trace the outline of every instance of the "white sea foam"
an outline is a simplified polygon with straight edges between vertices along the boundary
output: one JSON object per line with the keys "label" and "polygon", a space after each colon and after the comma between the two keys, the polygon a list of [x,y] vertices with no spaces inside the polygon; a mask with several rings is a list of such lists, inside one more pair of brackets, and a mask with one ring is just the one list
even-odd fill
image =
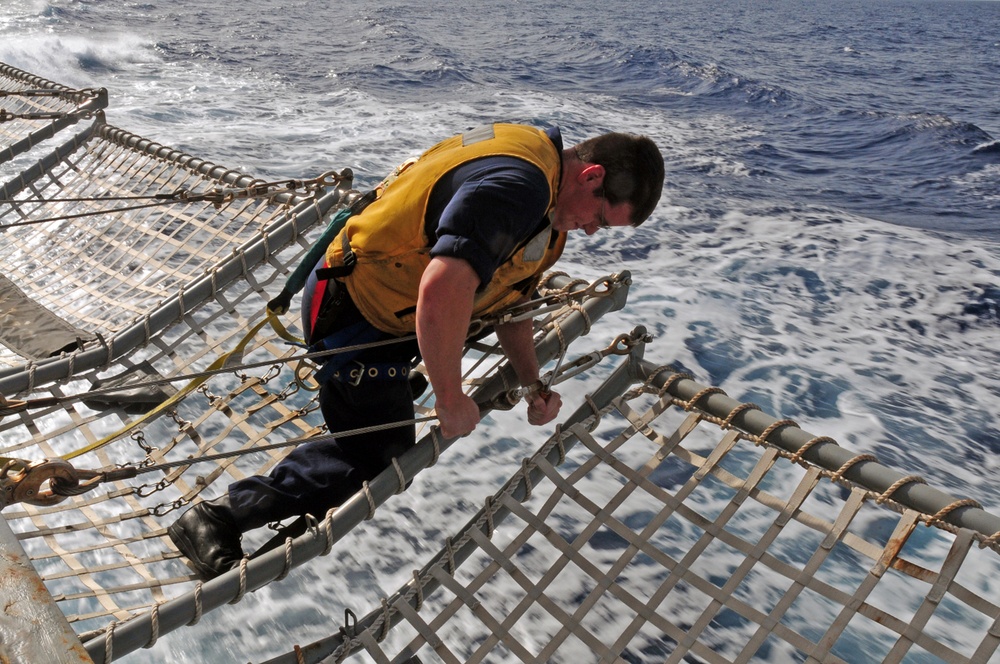
{"label": "white sea foam", "polygon": [[116,71],[156,63],[160,60],[150,41],[136,35],[124,34],[107,34],[99,38],[41,33],[24,36],[4,34],[0,44],[0,60],[29,72],[72,87],[87,87],[106,84],[111,85]]}

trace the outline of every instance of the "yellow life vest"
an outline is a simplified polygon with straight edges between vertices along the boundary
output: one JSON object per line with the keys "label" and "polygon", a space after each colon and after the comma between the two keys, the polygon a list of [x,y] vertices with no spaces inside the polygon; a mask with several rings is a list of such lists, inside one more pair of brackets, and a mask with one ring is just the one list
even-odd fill
{"label": "yellow life vest", "polygon": [[[330,243],[326,256],[327,265],[335,269],[345,265],[345,255],[353,254],[354,267],[348,276],[340,277],[360,312],[374,326],[390,334],[402,335],[414,332],[419,285],[424,270],[431,260],[425,229],[425,215],[431,192],[441,177],[466,162],[487,156],[510,156],[524,159],[540,168],[549,181],[551,195],[546,215],[554,208],[560,177],[561,155],[546,134],[537,128],[519,125],[495,124],[447,139],[431,148],[418,159],[403,166],[394,179],[382,185],[379,197],[360,214],[350,218],[341,233]],[[480,318],[507,307],[535,288],[541,276],[561,255],[567,234],[556,232],[549,224],[500,265],[490,282],[475,295],[473,318]]]}

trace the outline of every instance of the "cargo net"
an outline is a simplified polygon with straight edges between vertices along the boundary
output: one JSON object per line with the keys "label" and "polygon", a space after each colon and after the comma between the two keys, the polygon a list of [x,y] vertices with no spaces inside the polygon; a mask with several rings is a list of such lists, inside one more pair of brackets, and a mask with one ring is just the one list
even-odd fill
{"label": "cargo net", "polygon": [[105,107],[108,101],[106,91],[102,89],[90,89],[74,90],[0,62],[0,165],[24,153],[44,140],[53,136],[62,129],[79,121],[93,116],[94,112]]}
{"label": "cargo net", "polygon": [[892,497],[911,477],[878,494],[767,442],[774,429],[752,436],[695,407],[704,393],[686,401],[649,386],[629,393],[581,423],[557,432],[487,504],[465,530],[447,540],[441,553],[396,594],[359,621],[351,613],[341,633],[272,660],[268,664],[344,660],[386,662],[753,662],[999,662],[1000,618],[996,587],[1000,566],[992,539],[897,504]]}
{"label": "cargo net", "polygon": [[[105,124],[100,116],[91,126],[0,189],[0,229],[4,250],[0,256],[0,344],[0,370],[104,345],[109,360],[135,347],[114,337],[131,325],[141,325],[140,343],[200,303],[189,287],[199,279],[213,281],[205,291],[208,296],[226,285],[225,274],[241,276],[319,219],[330,209],[305,209],[325,189],[342,184],[342,177],[332,173],[310,180],[267,183],[166,147]],[[175,313],[166,320],[149,316],[170,303]],[[253,256],[247,247],[264,244]]]}
{"label": "cargo net", "polygon": [[[303,351],[281,339],[268,325],[254,331],[264,317],[269,292],[275,293],[308,248],[306,237],[276,254],[238,286],[216,294],[214,298],[113,366],[75,374],[74,378],[27,395],[26,404],[44,404],[0,417],[0,456],[31,461],[69,459],[76,470],[113,470],[125,465],[139,470],[135,478],[79,478],[86,492],[70,497],[36,494],[37,504],[13,503],[2,512],[55,600],[80,634],[106,626],[110,620],[120,621],[194,585],[194,577],[165,535],[165,528],[180,514],[179,510],[208,490],[213,498],[231,481],[269,470],[291,447],[252,452],[254,447],[320,433],[322,419],[315,411],[311,380],[295,373],[301,362],[287,360]],[[111,378],[124,379],[130,387],[97,389]],[[199,463],[190,460],[211,454],[222,457]],[[300,332],[292,322],[285,332],[293,335]],[[219,357],[227,359],[225,369],[219,368]]]}
{"label": "cargo net", "polygon": [[[54,599],[80,637],[105,662],[129,653],[125,645],[112,646],[115,626],[137,617],[152,618],[151,636],[137,645],[150,647],[162,633],[197,622],[215,599],[192,572],[166,535],[166,529],[192,502],[217,497],[235,480],[266,473],[296,445],[326,433],[316,401],[315,356],[285,340],[302,334],[293,314],[283,317],[288,326],[268,326],[267,302],[308,247],[304,238],[261,266],[242,285],[223,292],[111,368],[77,373],[73,378],[35,393],[26,403],[43,403],[43,407],[21,410],[0,419],[0,455],[11,459],[43,460],[39,473],[56,461],[70,459],[79,485],[67,494],[43,483],[29,501],[9,503],[2,513]],[[528,318],[537,313],[537,335],[546,338],[562,336],[568,345],[574,337],[557,331],[567,316],[579,318],[590,303],[607,301],[609,290],[570,292],[582,283],[553,274],[549,279],[566,283],[543,291],[549,306],[522,314]],[[492,382],[516,389],[494,334],[485,336],[465,349],[465,383],[470,392]],[[439,436],[426,435],[433,417],[433,393],[429,389],[415,402],[417,434],[440,444]],[[192,609],[181,625],[160,625],[156,616],[160,604],[185,601],[190,597]],[[245,534],[243,547],[248,555],[266,545],[276,534],[265,528]],[[245,567],[226,573],[239,587],[235,602],[248,592]],[[13,471],[0,478],[4,490],[19,491]],[[133,383],[94,390],[93,385],[136,377]],[[305,564],[311,557],[295,554],[294,566]],[[283,577],[286,571],[249,588]],[[372,511],[377,506],[366,486]],[[258,561],[243,560],[252,570]],[[385,472],[396,480],[395,468]],[[391,425],[415,425],[412,420]],[[509,373],[498,377],[501,366]]]}

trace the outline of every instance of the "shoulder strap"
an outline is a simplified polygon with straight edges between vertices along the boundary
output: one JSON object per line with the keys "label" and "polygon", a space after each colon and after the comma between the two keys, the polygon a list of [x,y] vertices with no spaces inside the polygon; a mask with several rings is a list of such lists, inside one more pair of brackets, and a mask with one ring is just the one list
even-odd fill
{"label": "shoulder strap", "polygon": [[351,247],[346,233],[343,233],[341,243],[343,258],[343,265],[332,267],[324,267],[316,270],[316,276],[318,280],[326,280],[343,277],[350,275],[353,271],[357,262],[357,258]]}
{"label": "shoulder strap", "polygon": [[333,218],[327,227],[310,249],[293,272],[288,278],[279,295],[270,301],[267,306],[269,311],[280,315],[286,313],[290,306],[292,297],[302,289],[316,264],[325,253],[327,248],[336,236],[344,227],[347,221],[352,215],[361,213],[376,197],[376,191],[372,190],[357,199],[349,206],[340,210]]}

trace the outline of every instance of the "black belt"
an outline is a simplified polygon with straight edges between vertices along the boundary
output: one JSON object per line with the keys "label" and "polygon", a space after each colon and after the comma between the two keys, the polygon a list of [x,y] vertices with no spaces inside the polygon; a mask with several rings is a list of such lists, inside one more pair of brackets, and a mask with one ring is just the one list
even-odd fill
{"label": "black belt", "polygon": [[363,381],[375,380],[379,381],[400,380],[407,380],[411,366],[411,362],[385,362],[363,363],[353,359],[348,365],[332,373],[330,379],[335,380],[353,385],[357,385]]}

